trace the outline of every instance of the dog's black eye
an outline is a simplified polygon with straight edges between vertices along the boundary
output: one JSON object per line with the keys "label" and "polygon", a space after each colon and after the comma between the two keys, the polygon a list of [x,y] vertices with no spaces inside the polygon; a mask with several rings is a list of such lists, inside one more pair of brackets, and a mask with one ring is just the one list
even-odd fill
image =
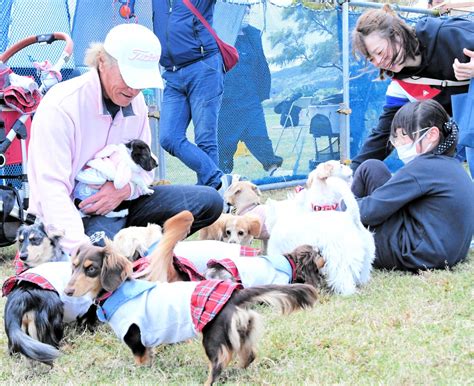
{"label": "dog's black eye", "polygon": [[243,231],[239,231],[238,234],[239,236],[243,236],[244,234],[244,232]]}
{"label": "dog's black eye", "polygon": [[30,238],[30,240],[31,244],[36,245],[40,245],[42,241],[42,238],[38,237],[34,237]]}
{"label": "dog's black eye", "polygon": [[226,230],[226,235],[229,236],[231,235],[231,231],[230,230]]}

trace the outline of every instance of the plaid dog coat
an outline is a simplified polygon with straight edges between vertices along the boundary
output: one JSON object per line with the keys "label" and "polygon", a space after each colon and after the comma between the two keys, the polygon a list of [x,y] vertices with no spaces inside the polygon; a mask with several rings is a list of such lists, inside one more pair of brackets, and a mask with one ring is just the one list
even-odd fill
{"label": "plaid dog coat", "polygon": [[[198,271],[192,262],[187,259],[183,257],[173,256],[173,264],[175,268],[179,273],[183,274],[187,277],[187,281],[200,281],[206,279]],[[140,273],[148,267],[150,263],[148,257],[142,257],[133,262],[133,272],[136,274]]]}
{"label": "plaid dog coat", "polygon": [[84,315],[92,304],[92,299],[87,295],[80,297],[69,297],[64,294],[64,290],[70,279],[72,270],[70,262],[47,262],[18,274],[7,279],[2,286],[2,290],[3,296],[7,296],[23,281],[37,285],[40,289],[55,291],[58,295],[64,306],[64,316],[63,321],[67,323],[75,321],[79,317]]}
{"label": "plaid dog coat", "polygon": [[[216,316],[229,300],[235,290],[241,287],[237,284],[215,280],[208,280],[197,282],[151,283],[150,288],[143,290],[141,280],[128,280],[121,285],[120,290],[113,293],[102,305],[106,319],[118,337],[122,341],[132,324],[136,324],[140,328],[142,344],[146,347],[152,347],[162,344],[177,343],[194,337]],[[128,298],[116,299],[122,293],[128,293]],[[117,307],[109,307],[111,303],[120,305]],[[138,289],[126,288],[138,286]]]}
{"label": "plaid dog coat", "polygon": [[202,274],[207,269],[207,262],[211,259],[216,259],[220,260],[226,258],[232,258],[242,256],[258,256],[260,252],[259,248],[254,248],[237,244],[226,243],[221,241],[211,240],[198,240],[194,241],[187,241],[179,242],[174,249],[174,253],[178,256],[184,257],[194,265],[198,272]]}

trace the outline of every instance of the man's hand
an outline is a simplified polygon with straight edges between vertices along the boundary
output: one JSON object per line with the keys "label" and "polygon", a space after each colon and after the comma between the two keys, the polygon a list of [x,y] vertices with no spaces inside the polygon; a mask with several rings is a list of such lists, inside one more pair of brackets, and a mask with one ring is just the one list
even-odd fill
{"label": "man's hand", "polygon": [[129,197],[131,192],[129,184],[126,184],[122,189],[116,189],[112,182],[107,182],[101,186],[95,187],[100,190],[95,194],[82,201],[79,205],[79,207],[85,214],[92,215],[105,215],[114,210],[121,202]]}
{"label": "man's hand", "polygon": [[456,79],[459,80],[468,80],[474,78],[474,52],[464,47],[463,53],[470,58],[469,62],[465,63],[461,63],[457,58],[454,60],[453,67]]}

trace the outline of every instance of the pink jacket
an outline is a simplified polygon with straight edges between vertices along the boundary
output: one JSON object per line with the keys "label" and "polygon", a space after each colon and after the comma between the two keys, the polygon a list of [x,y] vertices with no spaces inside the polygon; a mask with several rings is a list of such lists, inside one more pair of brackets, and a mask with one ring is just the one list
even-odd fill
{"label": "pink jacket", "polygon": [[131,105],[120,110],[113,120],[103,104],[101,87],[97,71],[91,69],[88,73],[56,85],[48,92],[41,102],[33,119],[29,147],[28,176],[30,187],[30,212],[40,217],[46,225],[53,225],[58,229],[64,229],[66,233],[62,245],[65,250],[69,252],[86,238],[81,218],[71,198],[76,175],[95,154],[109,144],[124,143],[132,139],[141,139],[151,145],[151,135],[147,115],[147,107],[141,93],[132,101]]}

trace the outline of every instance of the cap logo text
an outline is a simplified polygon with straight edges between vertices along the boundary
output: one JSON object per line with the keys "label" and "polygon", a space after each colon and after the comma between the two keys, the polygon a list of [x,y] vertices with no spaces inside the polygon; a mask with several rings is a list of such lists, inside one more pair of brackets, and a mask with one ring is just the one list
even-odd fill
{"label": "cap logo text", "polygon": [[145,61],[158,62],[159,60],[159,56],[149,52],[150,51],[145,51],[137,49],[133,49],[132,53],[131,54],[128,58],[129,60],[134,61],[134,60],[141,61]]}

